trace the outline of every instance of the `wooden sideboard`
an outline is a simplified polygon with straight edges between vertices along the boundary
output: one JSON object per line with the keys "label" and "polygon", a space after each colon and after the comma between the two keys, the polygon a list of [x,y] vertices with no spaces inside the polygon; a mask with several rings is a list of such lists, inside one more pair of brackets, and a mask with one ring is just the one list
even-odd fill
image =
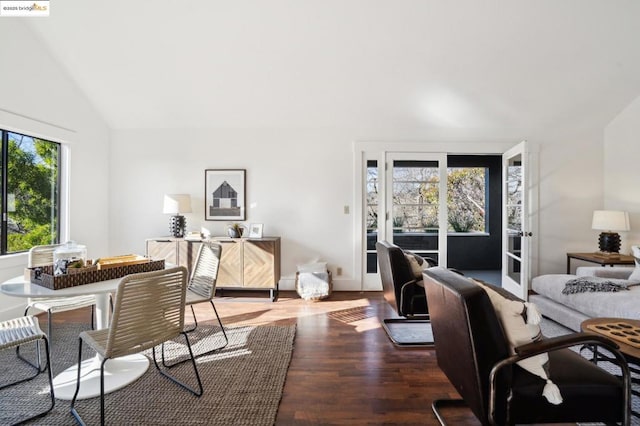
{"label": "wooden sideboard", "polygon": [[[280,275],[280,237],[249,238],[236,238],[214,237],[210,239],[222,245],[222,255],[216,285],[216,289],[236,289],[269,290],[271,299],[275,302],[278,294]],[[190,274],[198,253],[201,242],[170,237],[146,239],[146,254],[153,259],[163,259],[169,263],[184,266],[188,269]]]}

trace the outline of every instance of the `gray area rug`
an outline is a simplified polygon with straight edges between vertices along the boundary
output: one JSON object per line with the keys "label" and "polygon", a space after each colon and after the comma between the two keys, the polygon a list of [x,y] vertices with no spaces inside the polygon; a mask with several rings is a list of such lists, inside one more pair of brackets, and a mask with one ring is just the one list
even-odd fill
{"label": "gray area rug", "polygon": [[[287,326],[247,326],[226,328],[230,343],[219,352],[197,359],[205,394],[198,398],[161,375],[151,361],[149,368],[138,380],[122,389],[105,396],[106,423],[113,425],[162,425],[199,424],[227,426],[232,425],[274,425],[292,352],[296,326]],[[48,382],[46,374],[41,374],[35,380],[0,390],[0,424],[10,424],[48,405]],[[67,324],[54,327],[52,356],[54,375],[77,362],[78,335],[87,325]],[[16,358],[14,349],[0,351],[0,386],[34,371],[23,367],[24,363]],[[189,337],[195,354],[220,346],[223,341],[218,327],[200,325]],[[30,424],[53,425],[75,425],[76,421],[70,413],[70,401],[56,400],[54,411]],[[87,424],[94,425],[100,422],[99,397],[76,402],[77,409]],[[191,386],[197,386],[191,363],[187,362],[172,369],[171,373]],[[178,359],[188,353],[181,337],[169,349],[167,359]],[[32,345],[24,352],[28,355],[36,355]],[[92,357],[93,353],[88,349],[82,358]]]}

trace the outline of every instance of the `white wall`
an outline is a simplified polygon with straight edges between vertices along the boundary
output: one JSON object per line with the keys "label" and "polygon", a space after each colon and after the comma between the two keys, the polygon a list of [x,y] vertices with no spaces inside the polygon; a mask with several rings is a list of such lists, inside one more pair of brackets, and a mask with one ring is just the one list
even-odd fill
{"label": "white wall", "polygon": [[631,232],[622,234],[622,251],[629,252],[629,246],[640,244],[640,122],[640,97],[638,97],[623,110],[606,128],[604,134],[605,139],[604,146],[604,184],[605,190],[604,207],[608,209],[629,211],[631,226]]}
{"label": "white wall", "polygon": [[602,131],[587,131],[572,135],[546,139],[541,142],[539,185],[539,228],[538,232],[539,250],[539,267],[537,275],[553,273],[566,273],[566,252],[591,252],[597,250],[597,234],[591,230],[592,211],[601,208],[603,194],[602,149]]}
{"label": "white wall", "polygon": [[[65,143],[69,148],[71,163],[70,169],[69,230],[70,237],[88,246],[89,256],[99,256],[109,252],[108,241],[109,228],[108,215],[108,129],[82,93],[68,77],[65,71],[52,59],[40,40],[27,29],[22,19],[3,18],[0,27],[0,57],[4,58],[0,72],[0,128],[17,131]],[[26,254],[0,257],[0,281],[21,274],[26,264]],[[0,319],[22,314],[24,301],[0,295]]]}
{"label": "white wall", "polygon": [[[159,130],[121,130],[113,132],[111,144],[110,245],[114,253],[143,252],[145,238],[167,235],[169,218],[161,213],[163,193],[190,193],[193,200],[193,213],[185,215],[189,229],[207,228],[215,235],[224,235],[227,222],[204,221],[204,170],[210,168],[243,168],[247,170],[247,222],[265,223],[265,235],[281,236],[282,240],[282,289],[290,289],[297,264],[318,258],[329,262],[334,273],[335,289],[359,289],[358,273],[354,269],[353,217],[342,212],[346,204],[354,212],[353,167],[353,140],[367,140],[364,132],[351,129],[315,130],[263,130],[235,129]],[[538,253],[534,255],[538,273],[564,273],[567,250],[593,250],[595,240],[590,233],[591,211],[602,204],[602,132],[590,131],[582,134],[558,135],[554,138],[531,138],[540,148],[540,181]],[[415,140],[434,141],[433,136],[414,129]],[[343,277],[335,276],[336,266],[343,267]],[[499,139],[504,142],[504,134],[497,133]]]}
{"label": "white wall", "polygon": [[[353,183],[351,141],[330,132],[306,132],[291,130],[274,131],[256,130],[121,130],[113,133],[111,153],[112,178],[110,196],[111,230],[111,246],[115,253],[144,252],[146,238],[168,235],[169,216],[162,214],[163,193],[191,193],[193,213],[185,214],[188,230],[209,229],[212,235],[226,235],[227,221],[204,221],[204,169],[246,169],[247,223],[264,223],[264,236],[281,236],[282,277],[293,279],[297,264],[319,259],[330,263],[336,284],[359,289],[359,285],[346,281],[353,277],[353,215],[344,213],[344,205],[352,206]],[[335,267],[343,268],[343,276],[335,276]]]}

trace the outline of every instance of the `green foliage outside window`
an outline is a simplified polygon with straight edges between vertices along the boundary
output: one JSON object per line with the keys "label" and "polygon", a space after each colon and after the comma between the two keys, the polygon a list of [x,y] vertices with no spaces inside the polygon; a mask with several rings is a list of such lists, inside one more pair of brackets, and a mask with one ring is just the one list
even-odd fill
{"label": "green foliage outside window", "polygon": [[477,167],[475,168],[455,168],[449,169],[448,178],[448,183],[447,204],[449,215],[448,219],[449,225],[455,232],[485,232],[485,169]]}
{"label": "green foliage outside window", "polygon": [[25,251],[35,245],[56,243],[58,238],[58,209],[59,145],[55,143],[14,133],[8,133],[7,192],[8,201],[7,232],[7,253]]}
{"label": "green foliage outside window", "polygon": [[[448,168],[447,173],[447,188],[448,232],[486,232],[485,219],[485,210],[486,188],[485,179],[486,169],[481,167],[467,168]],[[426,203],[437,206],[438,200],[437,187],[426,187],[421,191]]]}

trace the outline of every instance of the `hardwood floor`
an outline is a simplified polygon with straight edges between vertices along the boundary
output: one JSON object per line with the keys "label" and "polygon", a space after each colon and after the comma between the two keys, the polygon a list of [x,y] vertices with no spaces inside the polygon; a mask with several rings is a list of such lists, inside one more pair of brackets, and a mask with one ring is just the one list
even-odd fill
{"label": "hardwood floor", "polygon": [[[281,292],[277,302],[270,302],[265,293],[225,292],[224,297],[216,298],[216,307],[225,325],[256,324],[297,324],[297,329],[293,353],[275,425],[434,425],[439,424],[430,409],[433,399],[455,397],[457,393],[437,366],[434,349],[414,348],[395,348],[380,326],[380,318],[393,316],[393,312],[382,298],[382,293],[334,292],[329,299],[317,302],[304,302],[293,292]],[[450,425],[479,425],[474,416],[467,409],[451,409],[446,415]],[[86,320],[89,311],[74,311],[55,315],[55,322],[69,320]],[[202,304],[195,307],[199,320],[213,317],[210,305]]]}

